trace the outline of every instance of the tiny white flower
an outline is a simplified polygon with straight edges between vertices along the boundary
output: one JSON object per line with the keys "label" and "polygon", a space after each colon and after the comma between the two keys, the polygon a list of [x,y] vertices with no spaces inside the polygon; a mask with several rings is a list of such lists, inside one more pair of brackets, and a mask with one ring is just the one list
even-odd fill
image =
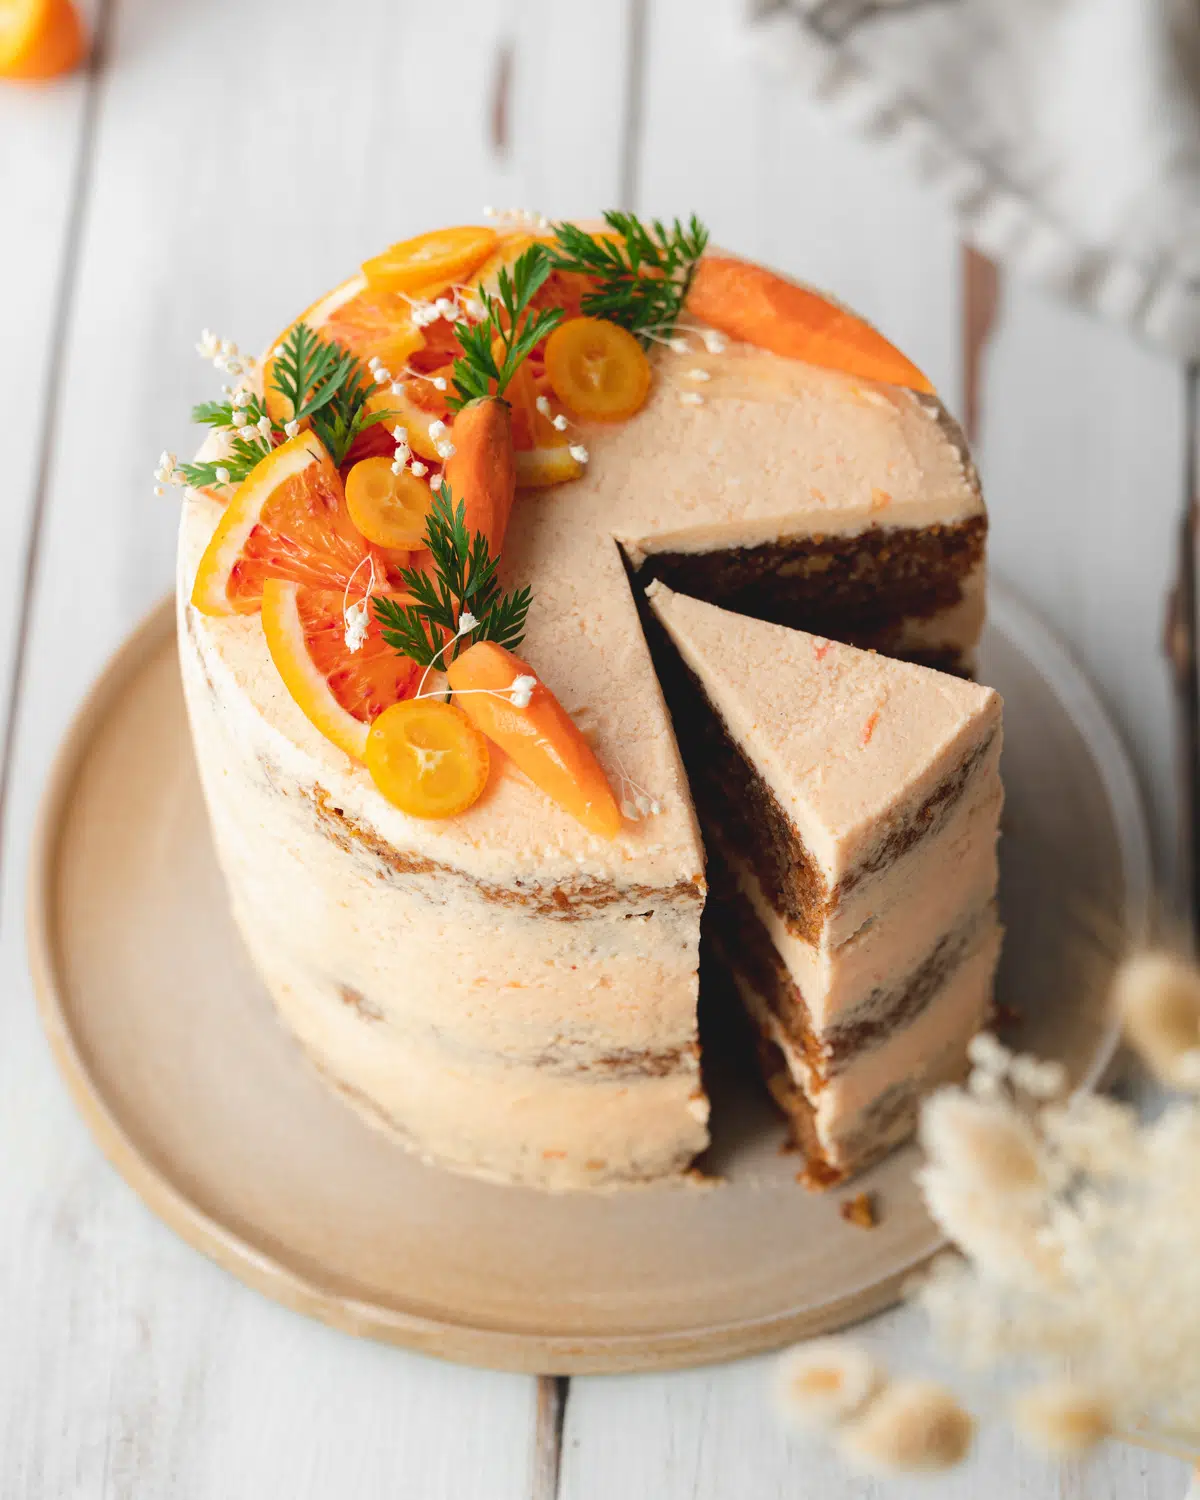
{"label": "tiny white flower", "polygon": [[565,414],[560,413],[553,418],[552,424],[555,430],[561,432],[566,430],[569,424],[568,420]]}
{"label": "tiny white flower", "polygon": [[431,383],[437,391],[445,391],[447,388],[447,382],[444,377],[434,376]]}
{"label": "tiny white flower", "polygon": [[452,321],[456,319],[458,311],[456,303],[447,297],[438,297],[434,304],[441,318]]}
{"label": "tiny white flower", "polygon": [[414,459],[411,463],[411,471],[417,478],[424,477],[428,472],[428,466],[418,460]]}
{"label": "tiny white flower", "polygon": [[681,354],[685,354],[690,351],[686,338],[676,336],[667,341],[669,347],[674,353]]}
{"label": "tiny white flower", "polygon": [[400,424],[395,424],[391,430],[391,435],[397,444],[408,444],[408,432],[407,428]]}
{"label": "tiny white flower", "polygon": [[537,679],[530,675],[523,674],[515,678],[510,689],[510,700],[514,706],[523,709],[529,706],[533,691],[537,685]]}
{"label": "tiny white flower", "polygon": [[431,440],[435,442],[443,436],[447,430],[445,422],[439,419],[435,419],[428,427],[428,435]]}
{"label": "tiny white flower", "polygon": [[230,475],[228,469],[223,467],[218,467],[215,471],[215,478],[220,485],[228,485],[230,482]]}
{"label": "tiny white flower", "polygon": [[723,334],[711,329],[705,331],[701,336],[708,352],[714,354],[720,354],[726,351],[727,341]]}
{"label": "tiny white flower", "polygon": [[290,439],[296,437],[300,430],[299,422],[295,420],[290,420],[284,426],[284,430],[286,437]]}
{"label": "tiny white flower", "polygon": [[692,406],[700,406],[704,404],[704,398],[699,392],[691,391],[685,391],[680,393],[679,399],[681,404]]}
{"label": "tiny white flower", "polygon": [[706,382],[710,380],[711,376],[710,372],[700,367],[694,367],[687,372],[688,378],[700,382]]}
{"label": "tiny white flower", "polygon": [[404,472],[406,468],[406,461],[400,457],[396,457],[391,464],[391,472],[397,476]]}
{"label": "tiny white flower", "polygon": [[544,395],[539,395],[535,403],[537,411],[544,417],[549,418],[552,416],[552,409],[549,399]]}
{"label": "tiny white flower", "polygon": [[255,425],[262,436],[269,438],[272,434],[272,422],[270,416],[264,413]]}
{"label": "tiny white flower", "polygon": [[240,409],[235,409],[232,414],[232,423],[234,427],[240,429],[245,427],[248,421],[248,417],[245,411]]}
{"label": "tiny white flower", "polygon": [[472,297],[465,300],[463,304],[463,310],[467,317],[473,321],[481,321],[485,316],[486,310],[483,304],[479,299]]}
{"label": "tiny white flower", "polygon": [[571,457],[577,462],[581,464],[587,464],[589,460],[589,454],[587,448],[581,444],[573,444],[568,446],[568,451]]}
{"label": "tiny white flower", "polygon": [[454,456],[456,452],[455,446],[450,440],[445,440],[435,445],[438,456],[443,460],[448,460]]}
{"label": "tiny white flower", "polygon": [[391,395],[402,396],[406,394],[406,387],[404,381],[394,381],[390,388]]}
{"label": "tiny white flower", "polygon": [[464,610],[461,614],[459,619],[457,633],[460,636],[469,632],[475,628],[479,623],[476,617],[468,611]]}
{"label": "tiny white flower", "polygon": [[344,639],[346,647],[351,653],[356,653],[361,649],[365,642],[369,626],[368,607],[367,600],[365,599],[344,609],[344,620],[345,624]]}

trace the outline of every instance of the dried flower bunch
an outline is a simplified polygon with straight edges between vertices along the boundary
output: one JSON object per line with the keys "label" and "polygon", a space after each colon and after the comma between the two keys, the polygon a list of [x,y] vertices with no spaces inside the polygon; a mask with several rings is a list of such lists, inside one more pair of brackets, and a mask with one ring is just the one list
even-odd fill
{"label": "dried flower bunch", "polygon": [[[1087,1093],[1069,1094],[1059,1066],[1014,1054],[986,1034],[971,1044],[972,1073],[965,1087],[940,1090],[924,1107],[920,1136],[928,1158],[918,1177],[930,1212],[960,1252],[942,1257],[915,1291],[940,1339],[967,1369],[1015,1368],[1025,1381],[1011,1411],[1017,1429],[1047,1453],[1079,1453],[1108,1436],[1193,1457],[1200,1446],[1200,1098],[1200,968],[1166,953],[1149,952],[1128,959],[1115,975],[1114,1000],[1126,1037],[1162,1083],[1184,1093],[1144,1120],[1133,1106]],[[923,1382],[887,1382],[876,1369],[868,1383],[859,1351],[839,1340],[792,1350],[783,1363],[783,1402],[794,1417],[831,1428],[843,1452],[870,1467],[915,1470],[944,1467],[966,1456],[971,1421],[950,1392]]]}

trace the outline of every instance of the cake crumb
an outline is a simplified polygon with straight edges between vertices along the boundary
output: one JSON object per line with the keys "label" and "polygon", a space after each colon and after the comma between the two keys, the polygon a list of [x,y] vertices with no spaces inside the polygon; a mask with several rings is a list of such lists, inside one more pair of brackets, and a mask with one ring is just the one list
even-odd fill
{"label": "cake crumb", "polygon": [[827,655],[833,644],[831,640],[826,639],[820,644],[815,644],[813,650],[814,657],[817,661],[821,661]]}
{"label": "cake crumb", "polygon": [[878,1218],[874,1196],[865,1192],[860,1192],[852,1198],[842,1202],[839,1206],[840,1215],[847,1222],[863,1229],[872,1229],[878,1225]]}
{"label": "cake crumb", "polygon": [[869,745],[880,718],[879,710],[875,709],[866,720],[861,734],[860,743],[864,749]]}

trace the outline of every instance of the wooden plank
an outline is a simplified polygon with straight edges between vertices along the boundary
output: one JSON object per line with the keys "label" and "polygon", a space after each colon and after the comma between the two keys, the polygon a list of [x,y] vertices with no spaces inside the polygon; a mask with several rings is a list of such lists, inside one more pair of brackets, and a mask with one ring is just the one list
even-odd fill
{"label": "wooden plank", "polygon": [[991,562],[1063,637],[1102,694],[1133,752],[1153,819],[1160,875],[1167,890],[1176,884],[1178,807],[1170,673],[1163,646],[1169,595],[1175,576],[1185,493],[1187,431],[1184,371],[1176,362],[1138,345],[1120,328],[1099,322],[1009,278],[987,353],[977,455],[989,504]]}
{"label": "wooden plank", "polygon": [[[789,1432],[777,1418],[772,1401],[773,1360],[758,1359],[718,1369],[622,1379],[575,1379],[566,1408],[561,1500],[610,1500],[614,1496],[678,1500],[727,1500],[733,1496],[767,1500],[919,1500],[930,1493],[929,1480],[872,1480],[850,1471],[823,1440]],[[1176,1461],[1110,1445],[1087,1462],[1057,1466],[1015,1445],[997,1404],[979,1402],[975,1409],[984,1419],[975,1453],[940,1489],[958,1500],[1050,1500],[1165,1500],[1184,1491],[1187,1470]],[[944,1376],[945,1372],[930,1356],[917,1310],[900,1309],[853,1331],[893,1372]]]}
{"label": "wooden plank", "polygon": [[81,225],[77,208],[90,163],[90,125],[97,95],[96,78],[88,68],[61,80],[39,85],[6,84],[0,90],[0,200],[4,205],[6,232],[0,236],[0,282],[6,289],[4,346],[9,355],[0,365],[0,408],[5,414],[5,501],[0,510],[0,744],[7,745],[15,662],[22,628],[22,604],[35,531],[34,522],[46,481],[48,434],[69,305],[67,295]]}
{"label": "wooden plank", "polygon": [[[2,872],[0,1055],[0,1308],[7,1356],[0,1366],[0,1492],[17,1500],[62,1500],[79,1495],[170,1495],[177,1500],[423,1496],[526,1500],[534,1484],[537,1381],[452,1368],[334,1334],[263,1301],[187,1250],[151,1217],[103,1163],[69,1107],[35,1023],[19,917],[36,792],[69,716],[88,682],[140,613],[171,585],[177,506],[153,496],[151,472],[161,447],[189,451],[188,403],[213,393],[220,378],[191,352],[205,323],[255,350],[317,293],[353,271],[362,255],[423,227],[477,216],[482,203],[520,203],[533,188],[544,203],[572,205],[581,180],[602,202],[616,199],[618,149],[592,151],[580,176],[572,156],[621,137],[626,14],[605,19],[545,3],[518,17],[498,0],[429,5],[366,0],[335,34],[321,0],[247,7],[234,0],[168,8],[149,0],[117,0],[58,400]],[[549,61],[583,48],[593,71],[585,88]],[[507,69],[512,140],[496,139],[496,87]],[[545,138],[561,111],[575,148]]]}
{"label": "wooden plank", "polygon": [[646,72],[636,203],[640,210],[661,215],[696,212],[710,225],[716,242],[829,289],[881,328],[923,368],[957,411],[960,382],[958,241],[948,212],[932,194],[913,183],[890,146],[867,145],[834,121],[805,88],[772,75],[737,41],[736,30],[746,11],[740,0],[720,0],[706,8],[702,25],[688,0],[654,0],[647,13]]}

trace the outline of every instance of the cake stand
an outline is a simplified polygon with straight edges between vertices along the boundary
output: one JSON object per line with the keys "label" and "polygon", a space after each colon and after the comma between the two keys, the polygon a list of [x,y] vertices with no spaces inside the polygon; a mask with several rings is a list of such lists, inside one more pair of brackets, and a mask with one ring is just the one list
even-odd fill
{"label": "cake stand", "polygon": [[[902,1149],[846,1189],[816,1196],[797,1183],[800,1160],[782,1150],[784,1129],[748,1073],[714,1080],[714,1145],[704,1165],[719,1180],[595,1195],[550,1195],[476,1181],[427,1165],[367,1125],[321,1083],[275,1015],[233,928],[210,840],[187,729],[176,658],[172,606],[165,602],[131,635],[80,710],[51,775],[33,851],[29,905],[30,958],[45,1027],[72,1096],[106,1155],[147,1204],[189,1242],[260,1292],[341,1328],[473,1364],[544,1374],[672,1368],[744,1355],[839,1326],[894,1302],[906,1276],[941,1245],[912,1182],[916,1148]],[[1121,937],[1143,932],[1151,893],[1145,821],[1126,757],[1093,692],[1058,644],[1005,589],[994,588],[979,674],[1006,698],[1001,910],[1008,931],[998,993],[1017,1045],[1064,1062],[1078,1082],[1096,1081],[1115,1043],[1105,1006],[1105,985]],[[874,1195],[880,1222],[868,1231],[842,1219],[839,1203],[862,1190]]]}

